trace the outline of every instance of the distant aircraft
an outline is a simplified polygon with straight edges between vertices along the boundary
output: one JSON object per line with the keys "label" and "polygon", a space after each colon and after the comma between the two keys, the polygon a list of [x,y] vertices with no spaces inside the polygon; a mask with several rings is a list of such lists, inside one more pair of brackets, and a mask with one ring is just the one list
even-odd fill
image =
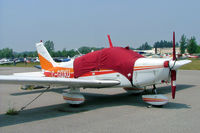
{"label": "distant aircraft", "polygon": [[0,59],[0,65],[5,64],[10,64],[14,62],[8,59],[4,58],[2,59]]}
{"label": "distant aircraft", "polygon": [[44,85],[53,87],[56,86],[64,86],[70,90],[66,93],[63,93],[63,98],[71,105],[84,103],[85,99],[84,97],[80,92],[80,88],[105,88],[112,87],[114,88],[119,87],[124,89],[129,92],[137,92],[146,89],[147,86],[153,86],[154,95],[143,95],[143,100],[148,103],[154,105],[163,105],[168,102],[168,98],[162,95],[157,95],[156,90],[156,84],[160,84],[164,82],[171,82],[172,98],[175,99],[176,85],[176,72],[178,68],[192,61],[188,60],[181,60],[177,61],[175,54],[175,33],[173,33],[173,59],[157,58],[146,58],[134,51],[128,48],[116,47],[113,46],[109,34],[108,37],[110,47],[106,48],[86,54],[66,62],[57,63],[53,60],[44,46],[42,42],[36,44],[38,54],[42,70],[42,72],[22,73],[17,73],[13,75],[0,75],[0,83],[14,84],[33,85]]}

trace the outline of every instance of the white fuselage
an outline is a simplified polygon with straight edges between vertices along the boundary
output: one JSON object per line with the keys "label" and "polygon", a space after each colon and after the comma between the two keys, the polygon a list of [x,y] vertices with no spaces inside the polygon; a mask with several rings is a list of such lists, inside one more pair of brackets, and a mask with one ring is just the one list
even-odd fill
{"label": "white fuselage", "polygon": [[[148,85],[158,84],[162,82],[160,81],[168,81],[169,79],[169,68],[165,68],[164,66],[164,62],[167,61],[171,60],[170,59],[158,58],[140,58],[136,60],[133,70],[133,85],[139,88],[139,87],[150,86]],[[111,70],[104,70],[103,69],[102,74],[97,74],[95,73],[100,71],[92,71],[90,76],[82,76],[78,78],[81,79],[90,79],[95,80],[93,79],[104,80],[116,80],[120,81],[120,84],[117,86],[120,87],[132,87],[132,86],[129,80],[123,75],[117,72],[107,73],[107,74],[104,72],[109,71],[113,71]],[[67,68],[73,68],[73,64],[74,60],[70,60],[72,61],[60,63],[59,62],[58,67]]]}

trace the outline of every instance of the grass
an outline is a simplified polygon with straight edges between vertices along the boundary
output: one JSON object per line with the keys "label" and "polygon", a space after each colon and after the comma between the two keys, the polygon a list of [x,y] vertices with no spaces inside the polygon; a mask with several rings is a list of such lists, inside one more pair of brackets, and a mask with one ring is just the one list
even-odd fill
{"label": "grass", "polygon": [[14,108],[9,108],[7,112],[6,111],[6,115],[17,115],[18,113],[18,111]]}
{"label": "grass", "polygon": [[36,87],[33,85],[24,85],[26,86],[22,86],[21,89],[24,90],[32,90]]}
{"label": "grass", "polygon": [[30,62],[32,63],[26,63],[28,64],[22,63],[17,63],[16,65],[12,64],[1,64],[0,67],[34,67],[36,65],[40,65],[40,63],[34,63]]}
{"label": "grass", "polygon": [[180,68],[182,70],[200,70],[200,59],[188,59],[192,61],[191,63],[185,65]]}

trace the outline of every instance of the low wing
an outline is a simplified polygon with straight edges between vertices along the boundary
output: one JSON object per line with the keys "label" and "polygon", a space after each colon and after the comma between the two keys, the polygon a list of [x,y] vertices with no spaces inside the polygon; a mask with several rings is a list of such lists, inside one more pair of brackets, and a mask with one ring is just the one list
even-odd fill
{"label": "low wing", "polygon": [[19,76],[22,77],[20,76],[25,77],[44,77],[44,74],[41,72],[26,72],[22,73],[13,73],[14,76]]}
{"label": "low wing", "polygon": [[1,75],[0,78],[0,83],[5,84],[10,84],[27,85],[40,85],[55,86],[59,86],[76,87],[93,88],[99,88],[115,86],[119,84],[120,84],[120,82],[116,80],[88,80],[82,79],[66,78],[62,78],[44,77],[38,77],[26,76],[8,75]]}

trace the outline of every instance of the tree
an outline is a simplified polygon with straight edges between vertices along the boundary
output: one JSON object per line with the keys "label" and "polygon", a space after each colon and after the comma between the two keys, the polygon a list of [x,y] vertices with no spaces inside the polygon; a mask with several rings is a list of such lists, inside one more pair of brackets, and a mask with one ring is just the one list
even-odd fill
{"label": "tree", "polygon": [[139,47],[138,50],[151,50],[152,48],[146,41],[143,45],[142,43],[142,46]]}
{"label": "tree", "polygon": [[54,51],[54,45],[53,41],[48,40],[48,42],[47,40],[44,44],[46,48],[49,52],[50,53]]}
{"label": "tree", "polygon": [[84,46],[82,47],[81,47],[77,50],[82,54],[86,54],[91,52],[92,51],[96,51],[104,48],[102,47],[103,48],[90,47]]}
{"label": "tree", "polygon": [[3,58],[10,58],[14,57],[13,50],[9,48],[5,48],[1,50],[0,51],[0,57]]}
{"label": "tree", "polygon": [[26,58],[27,56],[27,54],[25,53],[23,53],[23,57]]}
{"label": "tree", "polygon": [[65,48],[62,50],[62,57],[68,57],[68,53]]}
{"label": "tree", "polygon": [[77,50],[82,54],[86,54],[90,52],[91,52],[91,48],[89,47],[84,46],[82,47],[81,47]]}
{"label": "tree", "polygon": [[186,41],[186,36],[183,34],[181,37],[180,44],[180,48],[181,54],[184,54],[185,52],[187,42]]}
{"label": "tree", "polygon": [[[158,41],[154,43],[154,48],[168,48],[173,47],[173,45],[172,41],[161,40],[160,42]],[[179,44],[176,42],[175,46],[176,45],[178,48]]]}
{"label": "tree", "polygon": [[72,49],[73,50],[69,50],[68,53],[69,58],[70,57],[73,57],[79,53],[77,52]]}
{"label": "tree", "polygon": [[194,37],[190,37],[192,38],[188,40],[187,45],[187,50],[189,54],[198,53],[198,46],[196,40],[197,39],[193,36]]}
{"label": "tree", "polygon": [[197,53],[200,53],[200,46],[198,46],[197,51]]}
{"label": "tree", "polygon": [[62,53],[59,49],[56,53],[57,53],[56,57],[63,57]]}

